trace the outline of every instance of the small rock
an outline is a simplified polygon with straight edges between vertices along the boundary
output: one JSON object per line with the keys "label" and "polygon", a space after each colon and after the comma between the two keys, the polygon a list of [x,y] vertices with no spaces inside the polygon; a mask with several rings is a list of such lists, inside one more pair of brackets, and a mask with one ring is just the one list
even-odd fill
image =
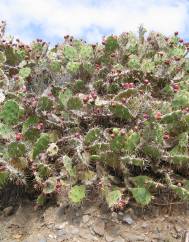
{"label": "small rock", "polygon": [[3,209],[4,216],[7,216],[5,217],[12,215],[14,211],[14,208],[12,206],[8,206],[10,207],[5,207],[7,208]]}
{"label": "small rock", "polygon": [[122,212],[117,213],[120,215],[118,216],[123,216],[125,214]]}
{"label": "small rock", "polygon": [[97,220],[94,225],[93,227],[93,231],[100,236],[103,236],[105,231],[105,225],[104,221],[100,220]]}
{"label": "small rock", "polygon": [[81,229],[79,235],[79,236],[87,241],[94,241],[92,240],[97,241],[98,241],[98,238],[93,235],[88,231],[90,230],[87,230]]}
{"label": "small rock", "polygon": [[73,228],[70,228],[70,233],[73,235],[77,235],[79,233],[79,229],[75,227],[71,227]]}
{"label": "small rock", "polygon": [[179,233],[181,233],[183,229],[183,228],[178,225],[175,225],[174,227],[176,232]]}
{"label": "small rock", "polygon": [[65,223],[61,223],[63,224],[59,224],[55,225],[55,229],[57,230],[61,230],[65,228]]}
{"label": "small rock", "polygon": [[82,219],[84,224],[86,224],[89,220],[90,219],[89,215],[84,215]]}
{"label": "small rock", "polygon": [[17,234],[13,235],[14,239],[20,239],[22,236],[22,234]]}
{"label": "small rock", "polygon": [[109,233],[106,233],[105,236],[105,238],[107,242],[111,242],[115,240],[114,239]]}
{"label": "small rock", "polygon": [[52,229],[54,225],[52,224],[54,223],[49,223],[51,224],[47,224],[46,226],[48,229]]}
{"label": "small rock", "polygon": [[38,240],[40,241],[38,242],[46,242],[48,241],[44,238],[42,238]]}
{"label": "small rock", "polygon": [[117,219],[118,216],[116,212],[112,212],[111,216],[113,217],[111,218]]}
{"label": "small rock", "polygon": [[62,230],[58,230],[56,234],[60,237],[67,235],[66,234],[66,232],[63,228]]}
{"label": "small rock", "polygon": [[123,222],[128,224],[131,225],[135,222],[134,221],[131,217],[130,215],[125,215],[122,219]]}
{"label": "small rock", "polygon": [[124,240],[120,235],[118,238],[113,241],[114,242],[125,242],[125,238]]}
{"label": "small rock", "polygon": [[48,237],[52,239],[56,239],[57,236],[52,234],[48,234],[50,235]]}
{"label": "small rock", "polygon": [[134,242],[141,241],[145,241],[146,238],[144,236],[136,235],[127,235],[126,240],[128,242]]}
{"label": "small rock", "polygon": [[185,232],[182,237],[182,242],[188,242],[189,240],[189,231],[185,231]]}
{"label": "small rock", "polygon": [[149,227],[150,226],[146,223],[145,223],[140,226],[144,229],[145,229]]}

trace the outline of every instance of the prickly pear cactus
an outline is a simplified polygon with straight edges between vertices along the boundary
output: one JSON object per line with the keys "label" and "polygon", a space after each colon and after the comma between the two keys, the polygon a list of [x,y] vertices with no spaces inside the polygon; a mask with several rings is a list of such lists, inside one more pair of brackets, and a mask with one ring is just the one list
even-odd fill
{"label": "prickly pear cactus", "polygon": [[189,62],[188,54],[189,45],[182,40],[177,33],[169,37],[153,32],[149,33],[141,26],[138,34],[127,32],[117,36],[112,35],[103,39],[102,43],[88,44],[69,35],[65,36],[65,42],[50,49],[45,41],[39,39],[31,43],[31,45],[11,43],[4,37],[4,41],[0,41],[1,45],[0,58],[0,130],[1,145],[0,146],[0,190],[10,181],[16,181],[16,184],[24,184],[27,194],[35,194],[39,206],[43,205],[50,199],[67,199],[70,203],[79,205],[87,199],[91,191],[106,203],[109,208],[115,210],[124,209],[128,203],[137,203],[142,207],[147,206],[156,199],[167,204],[170,199],[188,201],[189,197],[188,181],[189,171]]}

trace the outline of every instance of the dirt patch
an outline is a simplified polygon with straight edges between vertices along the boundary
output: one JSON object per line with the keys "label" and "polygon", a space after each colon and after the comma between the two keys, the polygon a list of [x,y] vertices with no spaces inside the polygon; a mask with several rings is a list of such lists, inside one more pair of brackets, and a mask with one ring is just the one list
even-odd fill
{"label": "dirt patch", "polygon": [[181,242],[183,234],[189,229],[189,224],[188,211],[186,208],[183,213],[181,208],[170,210],[172,214],[167,214],[168,208],[160,210],[157,206],[153,211],[143,211],[139,208],[132,208],[128,209],[124,212],[117,213],[108,211],[98,205],[78,208],[51,207],[44,209],[35,210],[32,202],[25,201],[24,204],[14,208],[14,213],[9,215],[1,211],[0,222],[0,241],[5,242],[55,242],[70,241],[80,242],[89,241],[112,242],[135,242],[139,241],[154,242],[158,241],[165,242]]}

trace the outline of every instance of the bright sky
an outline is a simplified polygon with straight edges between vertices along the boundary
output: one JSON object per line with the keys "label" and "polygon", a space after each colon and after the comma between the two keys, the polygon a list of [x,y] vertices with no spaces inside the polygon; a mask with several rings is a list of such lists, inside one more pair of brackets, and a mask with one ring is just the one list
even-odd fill
{"label": "bright sky", "polygon": [[149,30],[159,31],[169,35],[178,30],[180,34],[185,40],[189,40],[189,0],[0,0],[0,15],[1,20],[6,20],[8,25],[7,29],[7,33],[18,37],[24,41],[30,41],[37,38],[42,38],[47,41],[54,43],[62,41],[64,35],[70,34],[76,37],[83,38],[90,42],[100,41],[103,35],[112,34],[118,34],[122,32],[131,30],[136,31],[139,25],[142,24]]}

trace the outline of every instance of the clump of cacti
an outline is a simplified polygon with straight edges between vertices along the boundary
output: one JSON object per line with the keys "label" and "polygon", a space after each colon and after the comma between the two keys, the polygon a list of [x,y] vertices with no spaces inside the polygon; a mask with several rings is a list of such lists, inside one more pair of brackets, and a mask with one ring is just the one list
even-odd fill
{"label": "clump of cacti", "polygon": [[30,45],[26,45],[17,40],[8,40],[2,35],[0,42],[0,81],[1,85],[0,100],[0,135],[1,141],[0,152],[1,156],[0,167],[0,190],[11,181],[18,185],[24,185],[28,193],[35,194],[37,205],[43,205],[47,198],[58,199],[68,199],[70,203],[79,204],[86,199],[90,192],[95,190],[99,197],[111,208],[121,209],[134,201],[142,206],[150,204],[153,199],[159,199],[165,190],[176,199],[189,200],[189,152],[188,148],[189,118],[189,60],[187,56],[189,44],[183,42],[176,33],[170,37],[154,32],[147,34],[144,28],[140,27],[138,36],[130,32],[124,33],[119,36],[109,36],[100,43],[92,45],[65,35],[65,42],[50,49],[47,43],[40,40],[35,41]]}

